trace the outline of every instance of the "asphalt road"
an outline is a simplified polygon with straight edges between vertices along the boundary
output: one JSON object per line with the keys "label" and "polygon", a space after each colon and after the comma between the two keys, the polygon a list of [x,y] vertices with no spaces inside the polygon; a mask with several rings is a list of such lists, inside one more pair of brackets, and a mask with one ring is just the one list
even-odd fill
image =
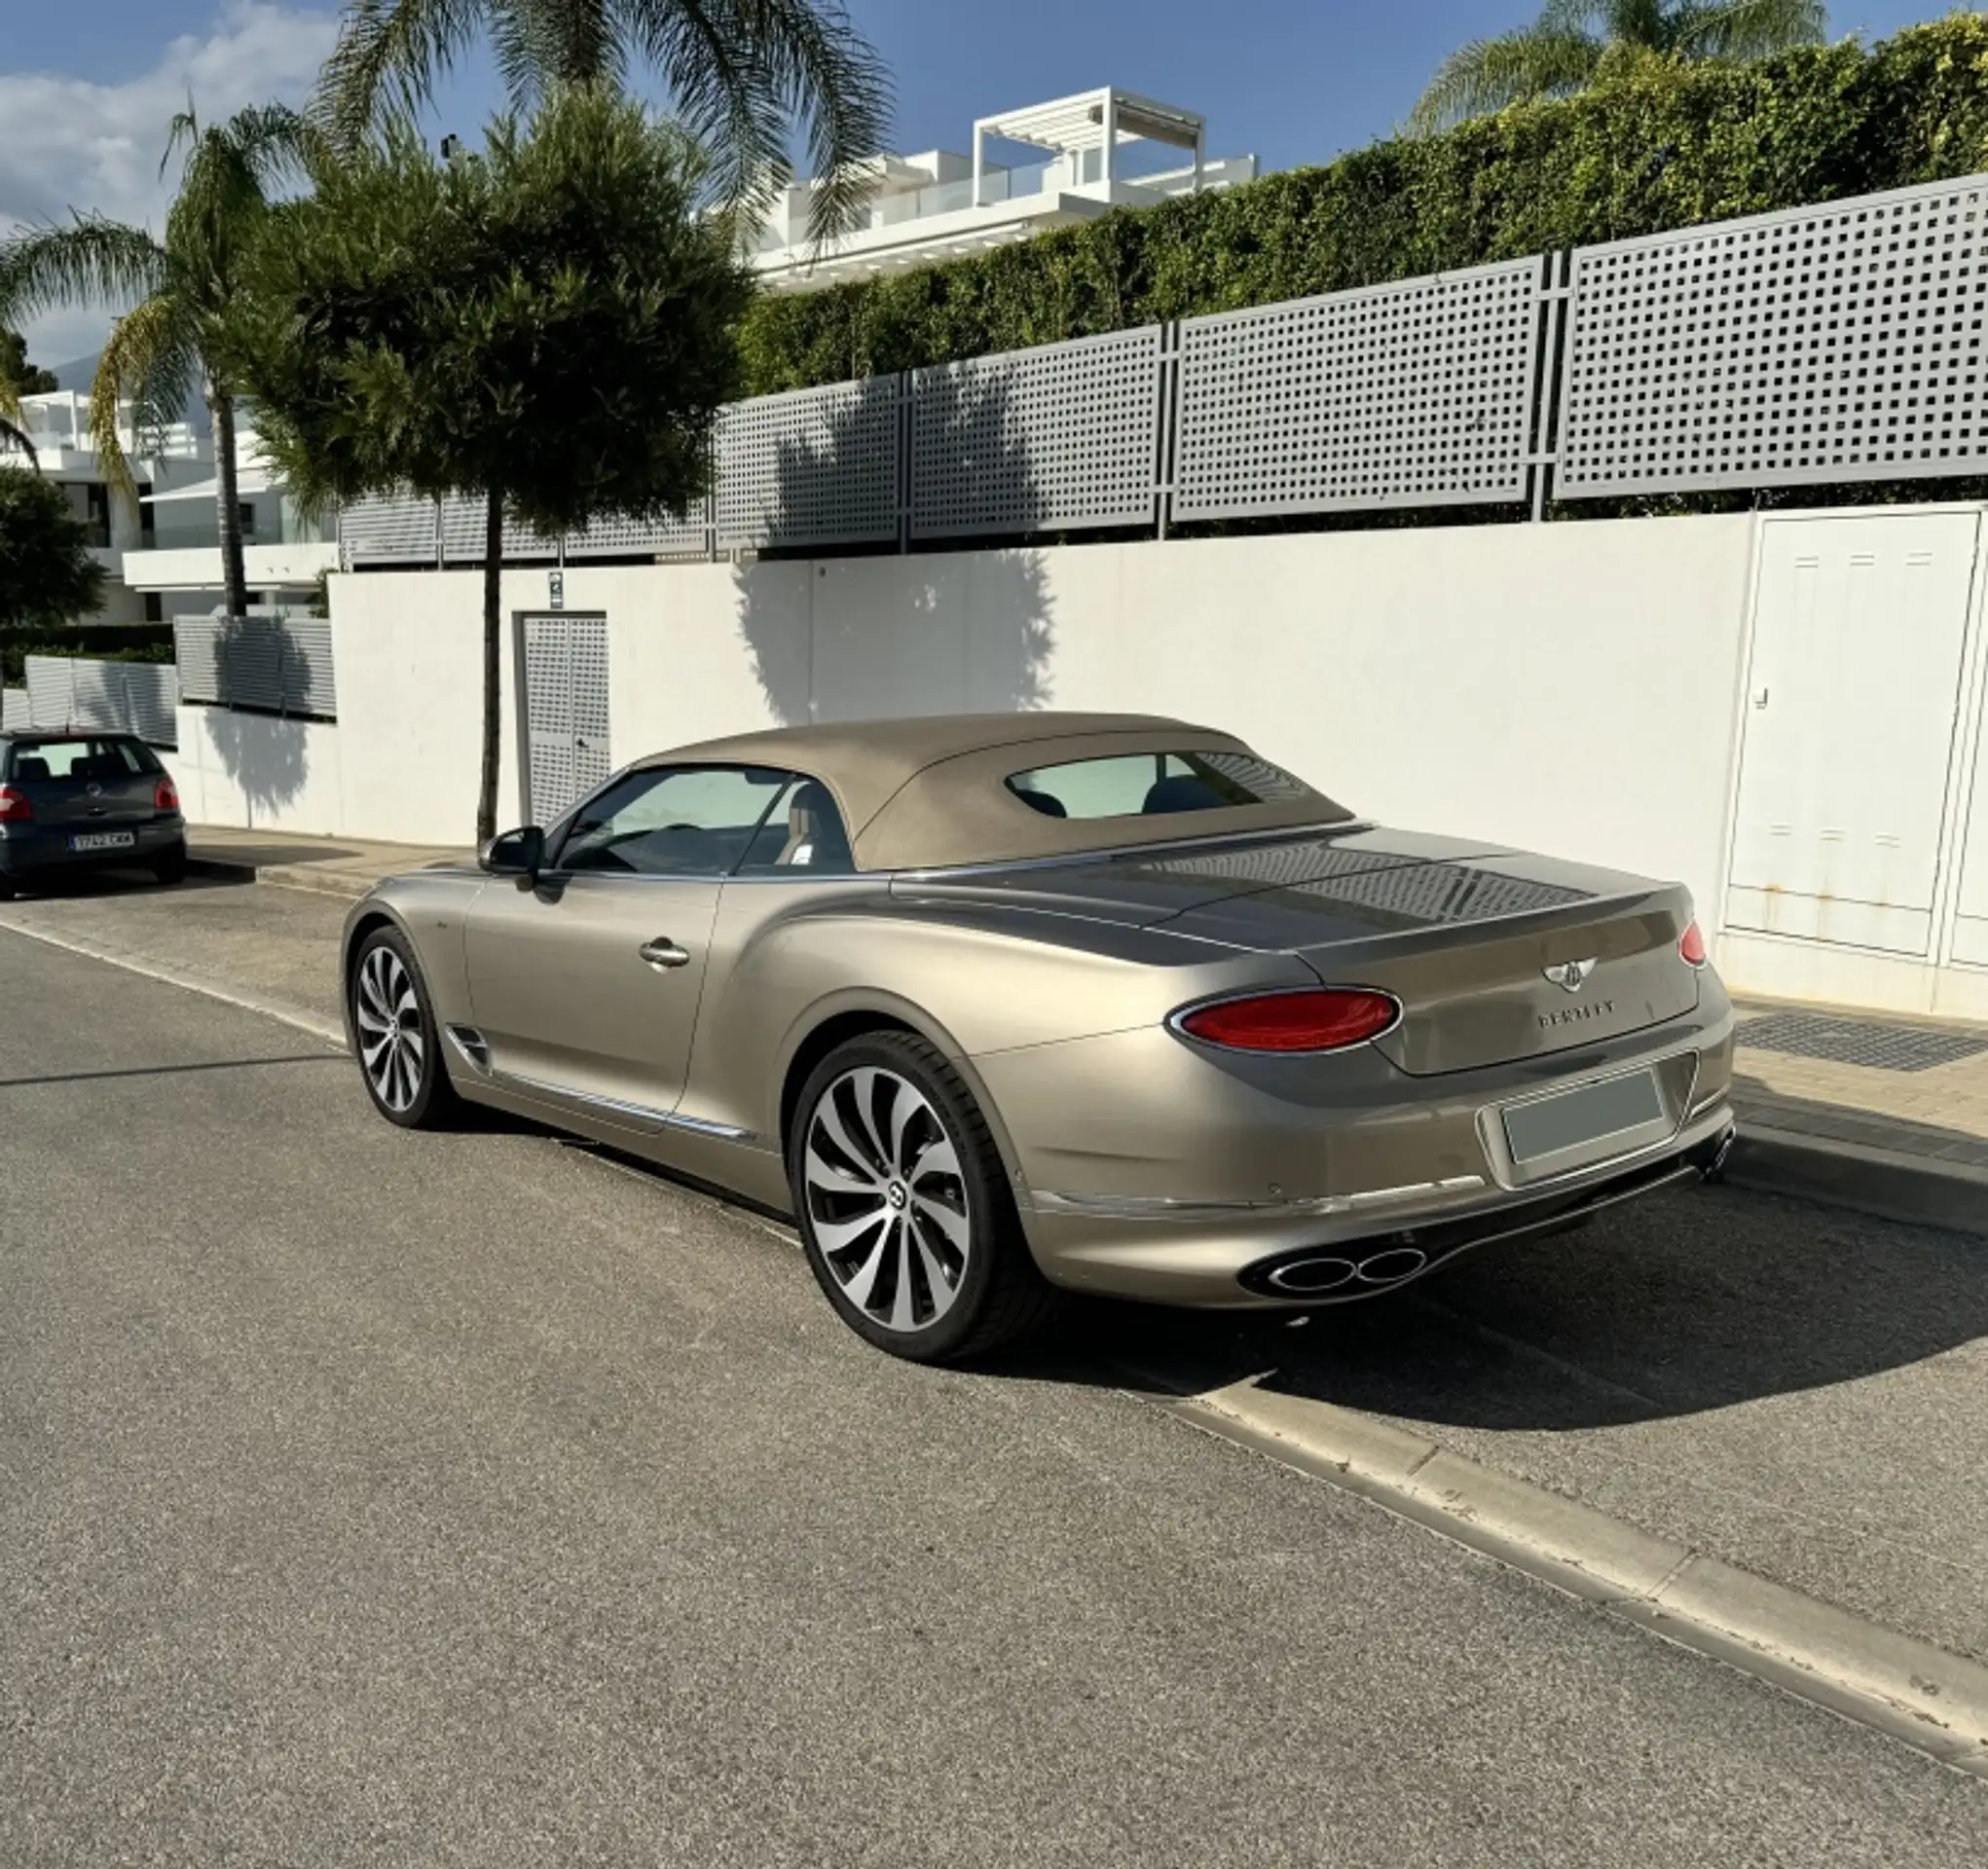
{"label": "asphalt road", "polygon": [[288,1025],[0,932],[0,1862],[229,1864],[1965,1864],[1988,1859],[1988,1786],[1595,1612],[1336,1491],[1191,1430],[1124,1389],[1111,1329],[975,1375],[914,1371],[869,1351],[836,1324],[778,1232],[658,1180],[525,1128],[410,1137],[374,1118],[349,1063]]}

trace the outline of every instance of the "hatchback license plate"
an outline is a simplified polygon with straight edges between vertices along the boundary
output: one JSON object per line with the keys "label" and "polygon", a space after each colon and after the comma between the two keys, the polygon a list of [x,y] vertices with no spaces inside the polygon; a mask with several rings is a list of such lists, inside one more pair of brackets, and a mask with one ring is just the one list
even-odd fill
{"label": "hatchback license plate", "polygon": [[1515,1161],[1525,1164],[1669,1120],[1654,1073],[1643,1071],[1503,1109],[1504,1131]]}
{"label": "hatchback license plate", "polygon": [[112,850],[131,849],[135,847],[135,832],[125,830],[74,834],[68,839],[70,851],[78,853]]}

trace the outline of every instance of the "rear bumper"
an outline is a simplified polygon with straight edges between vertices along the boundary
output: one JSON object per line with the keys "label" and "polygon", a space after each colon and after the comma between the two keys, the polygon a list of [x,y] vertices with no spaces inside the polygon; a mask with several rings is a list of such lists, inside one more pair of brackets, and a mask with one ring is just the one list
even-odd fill
{"label": "rear bumper", "polygon": [[[1223,1307],[1336,1302],[1390,1289],[1473,1244],[1554,1226],[1710,1165],[1731,1128],[1732,1011],[1723,990],[1708,971],[1696,1011],[1594,1047],[1442,1078],[1411,1078],[1372,1054],[1311,1068],[1197,1057],[1182,1044],[1136,1033],[974,1059],[1014,1143],[1024,1229],[1045,1276],[1066,1287],[1165,1302]],[[1623,1139],[1622,1151],[1528,1179],[1505,1153],[1497,1111],[1518,1099],[1646,1067],[1660,1082],[1670,1123]],[[1343,1263],[1318,1268],[1307,1290],[1280,1289],[1270,1274],[1306,1257]]]}
{"label": "rear bumper", "polygon": [[104,826],[110,830],[131,830],[135,839],[130,849],[78,852],[69,849],[68,838],[80,826],[49,826],[31,823],[0,825],[0,874],[12,875],[146,863],[156,860],[185,841],[185,822],[176,814],[135,824]]}

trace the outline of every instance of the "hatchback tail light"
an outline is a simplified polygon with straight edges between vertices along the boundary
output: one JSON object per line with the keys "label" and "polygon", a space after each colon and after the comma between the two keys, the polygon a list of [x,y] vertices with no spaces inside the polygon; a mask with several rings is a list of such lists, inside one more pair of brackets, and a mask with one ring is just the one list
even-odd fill
{"label": "hatchback tail light", "polygon": [[169,776],[161,776],[155,787],[155,808],[161,811],[176,811],[179,807],[179,801],[175,787]]}
{"label": "hatchback tail light", "polygon": [[1698,925],[1694,919],[1687,927],[1679,940],[1678,949],[1681,958],[1693,969],[1702,969],[1708,964],[1708,952],[1705,940]]}
{"label": "hatchback tail light", "polygon": [[34,816],[31,803],[25,793],[11,786],[0,783],[0,823],[23,823],[32,822]]}
{"label": "hatchback tail light", "polygon": [[1370,989],[1324,988],[1292,990],[1226,1000],[1176,1013],[1172,1022],[1179,1031],[1201,1042],[1231,1049],[1270,1053],[1313,1053],[1334,1051],[1364,1044],[1390,1029],[1402,1015],[1401,1004],[1389,994]]}

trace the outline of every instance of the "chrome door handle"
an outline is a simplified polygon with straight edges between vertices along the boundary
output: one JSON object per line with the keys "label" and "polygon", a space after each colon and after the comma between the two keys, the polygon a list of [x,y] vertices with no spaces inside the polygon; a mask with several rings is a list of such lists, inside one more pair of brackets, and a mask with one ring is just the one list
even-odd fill
{"label": "chrome door handle", "polygon": [[642,945],[638,951],[644,961],[658,969],[682,967],[691,960],[688,951],[665,937],[659,937]]}

